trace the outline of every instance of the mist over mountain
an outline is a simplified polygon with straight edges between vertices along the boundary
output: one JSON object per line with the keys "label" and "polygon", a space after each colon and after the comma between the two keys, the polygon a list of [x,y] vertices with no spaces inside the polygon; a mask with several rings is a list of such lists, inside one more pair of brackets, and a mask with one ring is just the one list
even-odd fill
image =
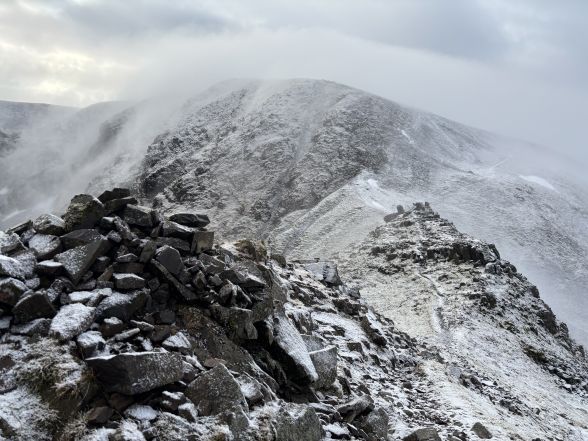
{"label": "mist over mountain", "polygon": [[[139,103],[106,103],[75,111],[68,109],[61,116],[28,126],[13,126],[14,117],[0,124],[0,129],[18,134],[18,147],[2,161],[0,219],[5,226],[48,210],[59,212],[80,187],[98,191],[112,185],[129,185],[164,208],[192,208],[206,211],[219,221],[215,228],[226,238],[248,237],[266,239],[273,249],[295,258],[323,257],[334,258],[349,255],[360,241],[399,205],[425,199],[462,230],[493,243],[540,287],[541,294],[581,341],[588,342],[585,328],[588,242],[588,196],[581,176],[574,173],[574,166],[545,148],[471,128],[358,90],[326,81],[302,80],[267,81],[238,80],[221,83],[193,97],[168,96],[165,100],[149,100]],[[4,103],[4,115],[14,115],[17,104]],[[19,115],[29,115],[28,106],[22,106]]]}

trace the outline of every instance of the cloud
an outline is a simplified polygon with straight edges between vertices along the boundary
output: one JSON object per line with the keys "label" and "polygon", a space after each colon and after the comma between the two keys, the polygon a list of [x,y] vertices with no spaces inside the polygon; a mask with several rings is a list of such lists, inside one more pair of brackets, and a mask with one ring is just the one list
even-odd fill
{"label": "cloud", "polygon": [[588,12],[586,0],[559,2],[544,0],[454,0],[443,2],[436,0],[299,0],[201,1],[175,0],[6,0],[0,4],[0,99],[50,102],[82,106],[101,100],[144,97],[176,86],[190,94],[218,81],[235,77],[305,77],[324,78],[349,84],[403,103],[429,110],[465,123],[553,146],[578,158],[587,159],[584,137],[584,107],[588,97],[588,33],[582,20]]}

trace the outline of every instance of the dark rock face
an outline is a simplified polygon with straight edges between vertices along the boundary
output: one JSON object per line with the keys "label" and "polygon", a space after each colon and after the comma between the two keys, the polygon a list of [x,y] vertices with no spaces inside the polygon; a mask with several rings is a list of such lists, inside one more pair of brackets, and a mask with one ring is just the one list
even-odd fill
{"label": "dark rock face", "polygon": [[245,409],[248,409],[248,405],[239,385],[233,376],[224,365],[220,364],[214,368],[198,377],[190,384],[186,390],[186,395],[196,406],[200,415],[215,415],[226,410],[230,410],[240,406]]}
{"label": "dark rock face", "polygon": [[21,281],[17,279],[13,278],[2,278],[0,281],[0,303],[11,307],[15,305],[21,297],[27,290],[27,286]]}
{"label": "dark rock face", "polygon": [[80,194],[73,197],[67,210],[63,217],[65,224],[65,230],[69,232],[74,230],[91,228],[98,223],[105,213],[103,204],[96,198],[90,195],[84,194]]}
{"label": "dark rock face", "polygon": [[480,422],[476,422],[472,427],[472,431],[481,439],[491,439],[494,437],[493,436],[489,430],[481,423]]}
{"label": "dark rock face", "polygon": [[211,250],[213,246],[214,242],[214,233],[209,231],[198,231],[194,233],[192,244],[191,247],[191,252],[196,253],[202,253],[200,252]]}
{"label": "dark rock face", "polygon": [[153,227],[155,223],[154,215],[155,215],[153,210],[147,207],[136,205],[127,205],[124,210],[123,219],[130,225],[135,225],[139,227]]}
{"label": "dark rock face", "polygon": [[96,374],[99,380],[106,390],[123,394],[132,395],[148,391],[177,381],[182,378],[182,359],[180,354],[174,353],[152,352],[137,352],[91,358],[86,361]]}
{"label": "dark rock face", "polygon": [[277,439],[288,441],[319,441],[324,438],[320,420],[317,414],[312,408],[305,406],[292,404],[288,404],[281,409],[276,416],[276,427]]}
{"label": "dark rock face", "polygon": [[60,238],[64,248],[69,249],[88,244],[94,242],[103,238],[99,231],[95,229],[77,229],[73,231],[64,235]]}

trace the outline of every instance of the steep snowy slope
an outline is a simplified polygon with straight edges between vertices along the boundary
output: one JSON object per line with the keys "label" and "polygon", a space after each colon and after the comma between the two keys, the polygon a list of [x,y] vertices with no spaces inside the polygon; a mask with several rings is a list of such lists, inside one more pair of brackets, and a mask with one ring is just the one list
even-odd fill
{"label": "steep snowy slope", "polygon": [[[570,325],[573,333],[587,343],[588,335],[581,335],[588,303],[584,287],[588,285],[588,275],[585,268],[588,257],[588,194],[572,175],[562,176],[562,167],[544,150],[477,130],[332,82],[308,80],[281,81],[231,81],[220,84],[193,98],[146,102],[130,107],[107,121],[90,136],[76,138],[75,148],[50,152],[55,169],[39,166],[47,183],[67,179],[76,184],[71,191],[92,180],[91,189],[98,190],[114,184],[129,184],[164,208],[193,207],[204,210],[220,223],[213,226],[226,237],[247,236],[268,238],[271,247],[293,257],[345,257],[397,204],[426,199],[464,231],[497,244],[541,289],[543,296]],[[24,188],[32,173],[20,170],[11,176],[12,188]],[[31,207],[44,198],[39,188],[18,209]],[[65,194],[51,203],[57,210],[72,194]],[[10,203],[0,209],[3,215],[15,209]],[[23,155],[34,142],[22,144]]]}

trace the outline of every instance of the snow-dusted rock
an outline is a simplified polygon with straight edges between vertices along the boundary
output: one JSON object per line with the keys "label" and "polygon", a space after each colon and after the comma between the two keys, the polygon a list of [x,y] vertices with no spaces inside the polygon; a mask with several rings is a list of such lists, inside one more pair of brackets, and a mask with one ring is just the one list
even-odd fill
{"label": "snow-dusted rock", "polygon": [[25,276],[25,271],[23,265],[17,260],[8,256],[0,255],[0,276],[4,276],[24,280]]}
{"label": "snow-dusted rock", "polygon": [[58,236],[62,235],[65,231],[65,223],[62,218],[51,214],[43,214],[36,219],[33,223],[33,227],[36,232],[41,234],[54,235]]}
{"label": "snow-dusted rock", "polygon": [[196,406],[200,415],[214,415],[227,410],[240,406],[245,409],[249,409],[247,403],[236,380],[224,365],[220,364],[212,369],[198,376],[187,388],[185,394]]}
{"label": "snow-dusted rock", "polygon": [[106,390],[131,395],[141,393],[180,380],[182,376],[182,359],[180,354],[168,352],[136,352],[96,357],[85,360],[94,371]]}
{"label": "snow-dusted rock", "polygon": [[55,258],[58,262],[62,263],[66,272],[72,280],[74,284],[77,284],[93,264],[97,257],[104,255],[110,247],[109,241],[101,239],[88,244],[76,247],[62,253],[58,254]]}
{"label": "snow-dusted rock", "polygon": [[70,340],[76,337],[88,329],[94,320],[96,308],[87,306],[81,303],[73,303],[64,306],[58,311],[52,321],[50,329],[50,335],[55,337],[62,341]]}
{"label": "snow-dusted rock", "polygon": [[70,232],[77,229],[87,229],[95,226],[105,214],[104,207],[102,203],[96,198],[91,195],[85,194],[78,194],[72,198],[66,212],[62,217],[65,223],[65,227],[66,231]]}
{"label": "snow-dusted rock", "polygon": [[9,277],[5,278],[0,278],[0,303],[9,306],[14,306],[25,292],[28,290],[27,286],[21,281],[14,278]]}
{"label": "snow-dusted rock", "polygon": [[24,295],[14,306],[12,310],[13,316],[14,314],[15,323],[25,323],[38,318],[52,318],[56,313],[55,309],[47,296],[44,292],[36,292]]}
{"label": "snow-dusted rock", "polygon": [[28,245],[30,249],[34,252],[37,259],[42,260],[49,259],[56,255],[60,251],[62,246],[60,238],[56,236],[41,234],[35,234],[29,241]]}

